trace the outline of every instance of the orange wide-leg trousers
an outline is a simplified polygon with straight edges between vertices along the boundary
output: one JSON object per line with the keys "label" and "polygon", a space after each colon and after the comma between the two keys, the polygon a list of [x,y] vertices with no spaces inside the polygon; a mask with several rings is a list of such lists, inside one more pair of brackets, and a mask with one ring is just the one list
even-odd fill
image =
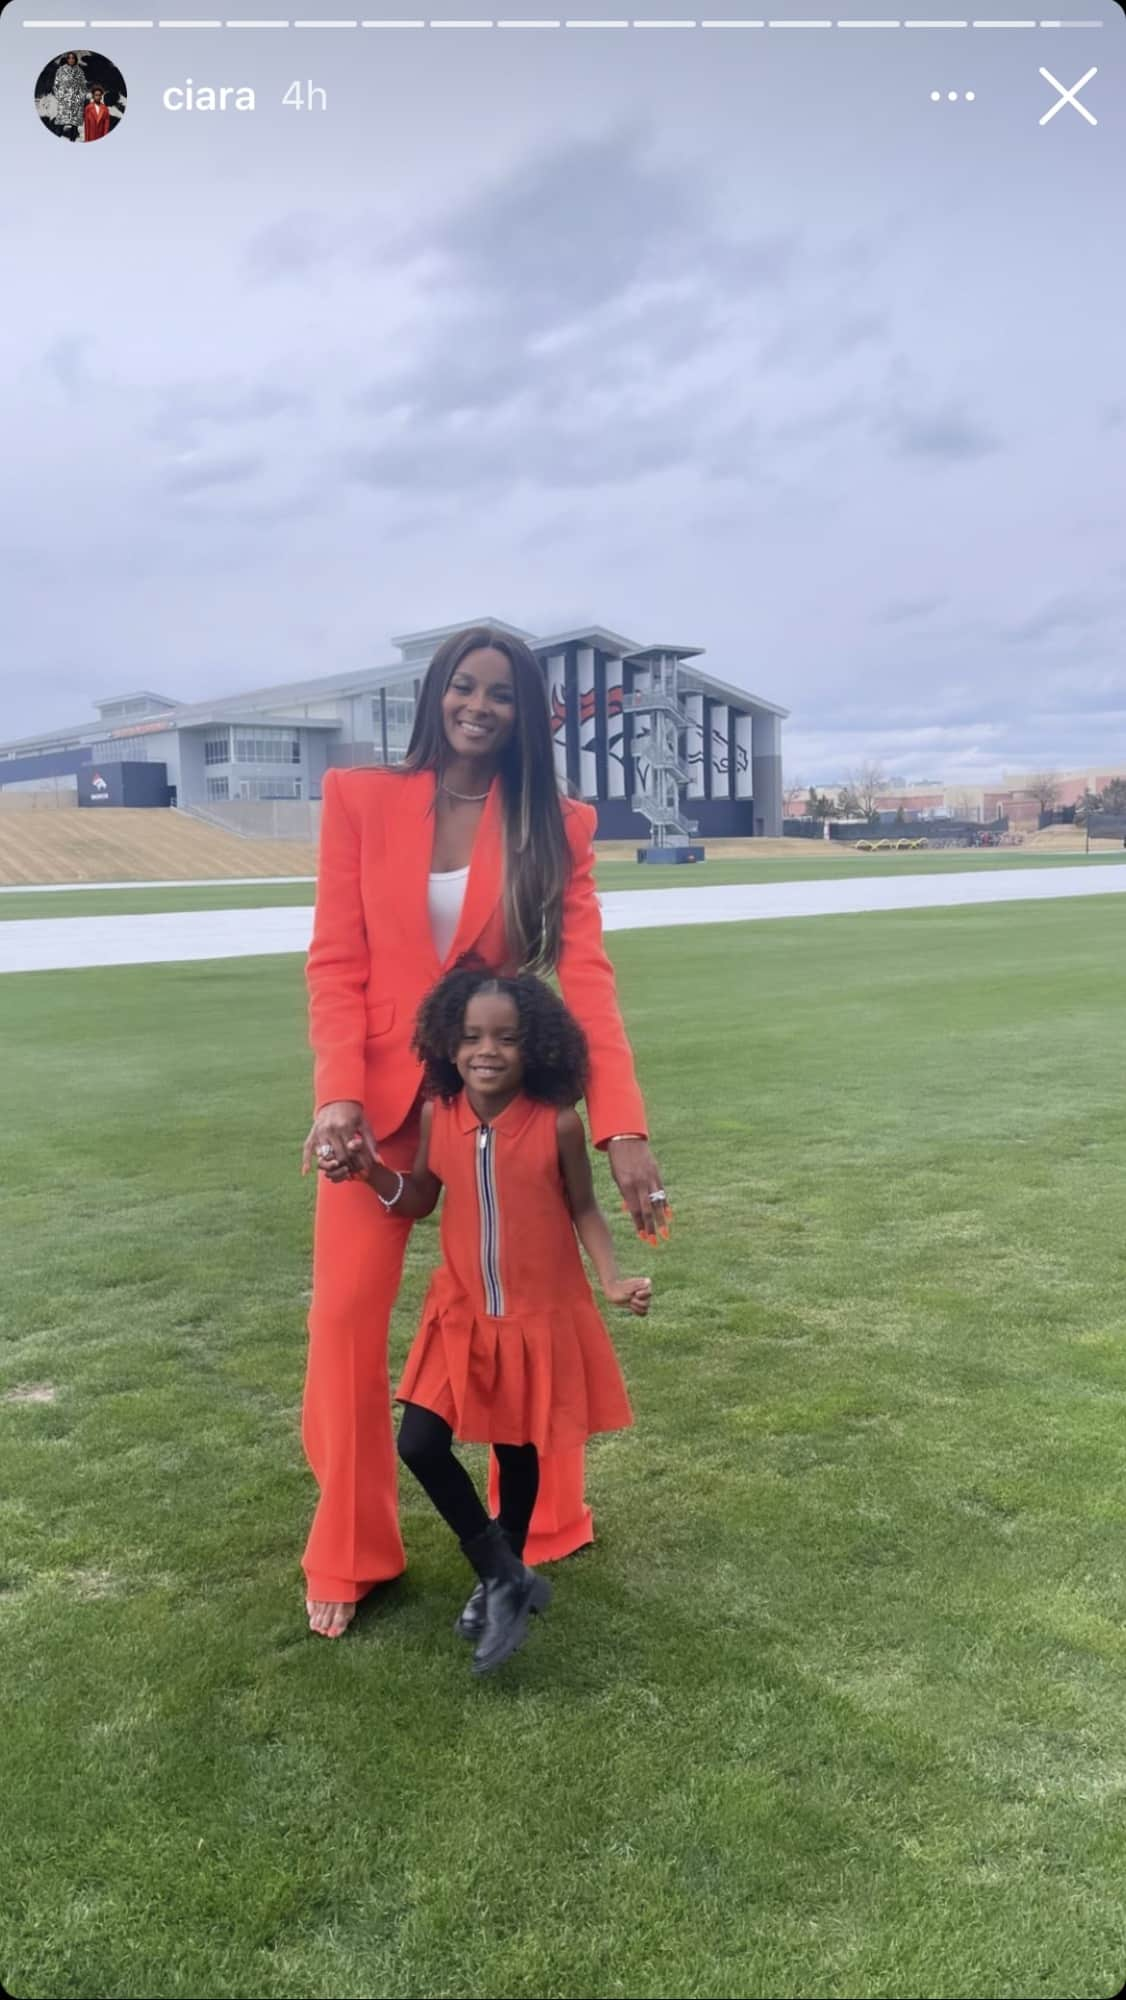
{"label": "orange wide-leg trousers", "polygon": [[[309,1597],[323,1601],[351,1602],[403,1571],[406,1560],[398,1524],[397,1479],[388,1361],[389,1323],[398,1291],[411,1224],[386,1211],[370,1187],[360,1182],[331,1183],[318,1174],[312,1300],[308,1320],[310,1339],[302,1424],[303,1446],[321,1492],[303,1559]],[[593,1540],[592,1518],[584,1500],[584,1454],[581,1447],[565,1453],[541,1456],[540,1488],[525,1558],[532,1563],[562,1558]],[[380,1143],[380,1157],[398,1171],[413,1165],[418,1137],[418,1106],[398,1132]],[[496,1462],[490,1458],[489,1511],[498,1512]]]}

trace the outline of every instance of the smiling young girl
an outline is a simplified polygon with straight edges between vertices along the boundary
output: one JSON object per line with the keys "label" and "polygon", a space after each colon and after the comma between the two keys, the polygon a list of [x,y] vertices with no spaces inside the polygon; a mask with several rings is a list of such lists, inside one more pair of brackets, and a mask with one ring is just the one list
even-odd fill
{"label": "smiling young girl", "polygon": [[[633,1420],[620,1370],[584,1271],[578,1243],[587,1251],[607,1300],[642,1316],[650,1309],[650,1279],[620,1275],[608,1226],[595,1197],[584,1129],[574,1106],[583,1089],[587,1053],[581,1029],[552,991],[531,975],[503,978],[477,966],[447,974],[423,1003],[415,1036],[429,1088],[416,1159],[408,1174],[377,1161],[365,1174],[385,1207],[410,1218],[429,1215],[445,1189],[441,1223],[442,1265],[432,1279],[397,1395],[403,1407],[398,1451],[453,1531],[480,1580],[456,1627],[476,1642],[474,1671],[488,1673],[512,1655],[526,1636],[529,1615],[548,1604],[551,1586],[521,1560],[538,1488],[540,1454],[582,1445],[591,1434],[627,1427]],[[500,1519],[492,1522],[452,1444],[459,1441],[493,1445],[500,1467]]]}

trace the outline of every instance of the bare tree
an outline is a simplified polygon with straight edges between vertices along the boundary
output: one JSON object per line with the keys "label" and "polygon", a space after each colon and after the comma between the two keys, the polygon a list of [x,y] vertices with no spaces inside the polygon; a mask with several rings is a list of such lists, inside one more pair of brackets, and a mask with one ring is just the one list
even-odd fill
{"label": "bare tree", "polygon": [[844,818],[855,819],[867,816],[855,789],[847,783],[839,791],[836,806],[837,813]]}
{"label": "bare tree", "polygon": [[785,782],[782,795],[785,817],[797,817],[797,806],[806,795],[808,788],[803,778],[792,777]]}
{"label": "bare tree", "polygon": [[1058,799],[1060,786],[1057,774],[1049,770],[1032,773],[1023,789],[1037,801],[1042,811],[1047,811],[1055,805]]}
{"label": "bare tree", "polygon": [[878,797],[887,790],[888,783],[887,775],[878,760],[867,760],[847,776],[847,787],[854,794],[865,817],[871,819],[876,814]]}
{"label": "bare tree", "polygon": [[974,820],[977,816],[977,809],[975,801],[969,793],[965,792],[954,793],[950,801],[950,807],[954,818],[960,820]]}

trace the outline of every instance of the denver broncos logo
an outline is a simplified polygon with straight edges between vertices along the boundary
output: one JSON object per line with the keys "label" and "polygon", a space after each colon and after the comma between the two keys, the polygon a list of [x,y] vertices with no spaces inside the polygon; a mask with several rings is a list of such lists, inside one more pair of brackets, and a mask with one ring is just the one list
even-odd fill
{"label": "denver broncos logo", "polygon": [[558,687],[553,687],[551,691],[551,731],[554,736],[560,734],[566,728],[566,706],[564,696]]}

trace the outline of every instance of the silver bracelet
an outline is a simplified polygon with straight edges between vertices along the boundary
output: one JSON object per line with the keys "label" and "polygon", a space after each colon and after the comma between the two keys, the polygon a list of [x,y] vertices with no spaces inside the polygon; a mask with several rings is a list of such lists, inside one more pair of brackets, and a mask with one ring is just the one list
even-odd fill
{"label": "silver bracelet", "polygon": [[376,1190],[378,1198],[386,1210],[390,1211],[399,1201],[403,1192],[405,1184],[405,1176],[400,1172],[395,1169],[397,1175],[398,1185],[395,1193],[391,1198],[386,1198]]}

